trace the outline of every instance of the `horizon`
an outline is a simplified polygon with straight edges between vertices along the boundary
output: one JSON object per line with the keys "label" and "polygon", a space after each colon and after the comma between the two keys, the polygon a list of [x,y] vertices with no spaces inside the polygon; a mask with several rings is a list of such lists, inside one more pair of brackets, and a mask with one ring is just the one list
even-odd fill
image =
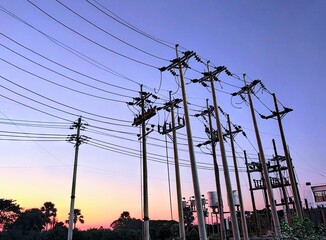
{"label": "horizon", "polygon": [[[180,51],[195,51],[203,61],[210,60],[212,66],[226,66],[231,72],[240,76],[246,72],[249,81],[260,79],[269,92],[275,93],[281,104],[294,110],[282,120],[302,199],[306,181],[315,185],[326,183],[325,168],[326,150],[323,145],[326,128],[324,119],[326,115],[324,91],[326,84],[323,78],[324,63],[326,59],[326,39],[324,13],[326,3],[320,0],[314,1],[263,2],[256,0],[240,3],[235,1],[225,2],[177,1],[152,2],[146,0],[138,2],[123,1],[98,4],[97,1],[71,2],[49,1],[34,0],[29,2],[5,1],[1,3],[0,20],[3,24],[0,35],[1,47],[0,123],[1,127],[2,160],[0,164],[2,188],[0,194],[1,198],[12,199],[26,209],[41,206],[47,201],[53,202],[58,209],[58,220],[65,221],[69,213],[74,155],[74,145],[65,141],[77,131],[70,128],[80,115],[86,128],[80,133],[90,139],[80,145],[79,153],[75,207],[81,210],[85,218],[85,226],[109,226],[127,208],[132,217],[142,219],[141,153],[138,138],[139,128],[132,126],[133,120],[139,113],[139,108],[125,104],[139,96],[140,85],[144,85],[145,90],[160,97],[152,105],[161,106],[169,99],[168,92],[172,91],[175,98],[182,97],[178,79],[168,72],[162,72],[158,69],[168,65],[176,58],[174,44],[180,44]],[[148,135],[149,219],[167,219],[177,217],[176,190],[172,140],[156,131],[157,126],[170,121],[169,113],[161,111],[147,123],[149,128],[154,125],[156,130]],[[257,146],[249,108],[240,98],[230,96],[244,86],[243,82],[221,73],[216,91],[219,104],[225,112],[230,114],[232,123],[242,126],[248,138],[238,135],[236,139],[236,149],[245,209],[252,210],[248,184],[243,157],[243,150],[247,150],[250,161],[257,161]],[[190,80],[200,78],[206,67],[193,59],[188,62],[191,69],[185,70],[186,84],[194,142],[195,146],[207,140],[204,124],[206,120],[193,116],[206,108],[206,99],[212,104],[211,93],[203,86]],[[271,139],[275,139],[279,154],[284,155],[276,121],[260,119],[258,114],[268,115],[274,108],[272,98],[267,91],[257,91],[254,103],[266,159],[270,159],[275,155]],[[186,130],[178,129],[178,139],[182,195],[188,200],[194,193],[187,144]],[[216,190],[210,149],[195,147],[201,194]],[[225,143],[230,171],[232,188],[236,188],[230,145]],[[220,171],[224,207],[228,210],[223,170]],[[264,206],[262,194],[257,190],[255,194],[258,209]],[[182,118],[184,112],[182,107],[176,114]],[[280,194],[275,191],[275,200],[281,201]],[[226,119],[221,115],[222,126],[226,127]],[[221,170],[222,166],[218,147],[218,163]],[[77,14],[89,20],[93,25],[81,18]],[[91,3],[99,7],[102,11],[94,7]]]}

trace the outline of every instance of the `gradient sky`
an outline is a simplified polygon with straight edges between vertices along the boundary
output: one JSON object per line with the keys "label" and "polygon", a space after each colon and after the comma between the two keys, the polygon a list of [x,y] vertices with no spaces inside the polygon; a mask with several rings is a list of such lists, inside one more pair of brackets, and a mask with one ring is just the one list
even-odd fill
{"label": "gradient sky", "polygon": [[[134,117],[139,109],[127,107],[126,103],[138,96],[139,84],[144,84],[145,90],[156,94],[161,98],[154,103],[160,107],[168,98],[168,92],[173,90],[175,98],[180,97],[181,91],[172,75],[167,72],[161,73],[157,68],[169,65],[175,57],[174,45],[179,43],[181,51],[193,50],[205,61],[209,60],[213,66],[225,65],[233,73],[241,75],[246,72],[249,81],[260,78],[270,92],[275,92],[280,102],[295,110],[282,120],[301,190],[309,180],[313,184],[325,183],[325,101],[324,64],[326,60],[326,40],[325,1],[258,1],[184,1],[89,1],[63,2],[72,10],[98,27],[94,27],[56,1],[30,1],[45,12],[45,14],[27,1],[2,0],[0,4],[1,8],[0,63],[1,72],[0,107],[1,131],[24,133],[28,136],[33,133],[69,135],[77,131],[68,128],[80,115],[90,125],[81,133],[107,146],[106,150],[87,144],[80,145],[75,208],[81,209],[85,217],[85,228],[102,226],[107,227],[124,211],[130,211],[132,217],[141,218],[141,189],[138,128],[131,126]],[[65,142],[13,141],[7,137],[8,133],[0,132],[1,145],[0,180],[3,184],[0,191],[0,198],[15,199],[24,208],[40,207],[45,201],[52,201],[59,210],[59,220],[64,221],[69,211],[74,150],[73,144]],[[232,99],[229,93],[238,91],[244,83],[221,74],[222,85],[217,84],[217,97],[221,107],[229,113],[233,122],[243,127],[250,142],[241,136],[237,136],[237,149],[246,209],[251,209],[247,181],[241,149],[247,150],[251,160],[257,160],[256,146],[249,108],[236,97]],[[171,219],[170,212],[165,142],[165,137],[155,131],[148,137],[149,165],[149,202],[151,219]],[[200,78],[200,73],[206,70],[204,65],[191,60],[188,64],[194,69],[185,71],[190,115],[204,109],[206,98],[211,99],[211,94],[202,85],[190,83],[189,79]],[[276,121],[259,119],[258,122],[266,157],[271,159],[273,152],[271,138],[276,140],[279,154],[283,154]],[[214,190],[214,177],[210,156],[196,148],[196,161],[206,169],[198,169],[202,194]],[[254,97],[256,111],[269,116],[269,108],[273,109],[272,98],[267,92],[256,94],[267,107]],[[193,195],[190,167],[181,167],[183,197],[188,198]],[[191,123],[195,145],[206,140],[203,123],[192,116]],[[66,129],[24,126],[13,120],[23,120],[60,123]],[[189,161],[186,143],[185,128],[179,131],[180,157],[187,165]],[[174,218],[177,219],[174,166],[169,164]],[[110,86],[68,70],[34,53],[40,54],[60,64],[86,75],[114,85]],[[162,124],[169,115],[160,112],[148,124]],[[168,154],[172,163],[172,144],[168,138]],[[232,170],[230,146],[226,143],[229,164]],[[128,23],[137,28],[145,34],[140,34],[128,28]],[[108,15],[104,14],[89,3],[99,6]],[[49,17],[49,15],[66,25],[70,30]],[[146,34],[158,38],[159,42],[149,39]],[[63,46],[74,49],[78,54],[68,51]],[[235,188],[234,174],[231,170],[231,178]],[[113,12],[120,23],[111,18]],[[222,117],[222,124],[226,126],[226,120]],[[184,110],[178,109],[181,117]],[[90,88],[84,84],[90,85],[98,89]],[[225,192],[224,179],[222,187]]]}

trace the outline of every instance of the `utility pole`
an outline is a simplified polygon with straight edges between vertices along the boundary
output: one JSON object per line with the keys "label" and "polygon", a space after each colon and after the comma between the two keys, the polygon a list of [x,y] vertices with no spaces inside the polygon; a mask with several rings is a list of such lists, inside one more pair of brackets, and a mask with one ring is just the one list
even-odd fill
{"label": "utility pole", "polygon": [[179,58],[178,53],[178,45],[176,45],[176,59],[172,60],[170,65],[168,67],[164,67],[160,68],[160,71],[170,70],[173,74],[173,68],[178,68],[179,70],[180,83],[182,91],[183,104],[184,112],[186,127],[188,143],[189,154],[193,181],[194,192],[196,203],[198,222],[199,234],[200,240],[207,240],[206,232],[206,228],[203,207],[201,203],[201,196],[199,182],[198,177],[197,166],[195,156],[192,136],[190,123],[185,86],[182,69],[182,65],[187,65],[185,61],[186,61],[196,54],[191,51],[185,52],[183,57]]}
{"label": "utility pole", "polygon": [[259,225],[257,211],[255,201],[253,190],[251,179],[249,167],[246,151],[244,149],[244,155],[246,167],[248,178],[250,191],[252,203],[254,218],[255,219],[256,231],[257,235],[260,236],[260,225]]}
{"label": "utility pole", "polygon": [[286,192],[284,180],[280,163],[280,156],[278,155],[276,146],[275,141],[273,138],[272,141],[275,155],[276,163],[277,163],[279,176],[281,183],[282,196],[283,196],[285,207],[284,221],[285,223],[289,223],[288,216],[289,212],[290,213],[289,209],[288,198]]}
{"label": "utility pole", "polygon": [[197,82],[204,83],[204,81],[209,81],[211,85],[212,98],[214,106],[214,112],[216,121],[216,125],[217,129],[221,155],[223,166],[225,180],[227,192],[227,197],[230,210],[231,219],[232,221],[232,225],[233,239],[240,240],[240,234],[237,217],[234,205],[233,193],[231,183],[230,176],[227,159],[225,149],[223,137],[218,109],[217,97],[216,96],[214,84],[214,78],[218,78],[215,76],[224,71],[228,73],[228,70],[223,66],[218,67],[212,72],[209,71],[209,66],[207,62],[208,72],[204,73],[204,78],[192,80],[192,82]]}
{"label": "utility pole", "polygon": [[165,109],[167,111],[171,111],[171,118],[172,128],[168,128],[165,123],[163,126],[162,131],[159,125],[159,133],[163,134],[167,134],[171,132],[172,130],[172,138],[174,153],[175,171],[176,179],[177,201],[178,208],[179,226],[179,239],[182,240],[186,240],[185,233],[185,229],[184,218],[182,202],[182,193],[180,175],[179,160],[177,142],[176,130],[185,126],[184,120],[182,117],[182,123],[180,118],[178,115],[178,126],[176,126],[175,120],[174,107],[178,107],[178,103],[182,102],[182,100],[180,99],[176,99],[172,100],[171,91],[169,93],[169,102],[165,103],[163,108],[161,109]]}
{"label": "utility pole", "polygon": [[272,94],[273,98],[275,107],[275,113],[273,110],[272,115],[268,116],[262,116],[263,119],[267,119],[271,118],[276,117],[276,118],[278,122],[283,147],[285,158],[287,164],[291,185],[291,186],[294,198],[294,202],[297,216],[299,217],[303,217],[302,205],[301,203],[300,196],[295,176],[294,172],[294,168],[288,150],[284,132],[282,122],[281,120],[284,116],[286,114],[294,110],[289,108],[284,108],[284,110],[280,112],[278,107],[277,100],[275,93]]}
{"label": "utility pole", "polygon": [[248,230],[247,228],[247,224],[244,207],[242,195],[240,180],[239,175],[238,167],[235,150],[234,143],[234,138],[237,133],[242,132],[241,128],[236,126],[236,130],[232,132],[230,117],[228,113],[227,118],[229,130],[228,128],[228,134],[230,139],[232,152],[234,166],[236,179],[238,193],[239,195],[240,211],[242,227],[243,234],[244,240],[249,240]]}
{"label": "utility pole", "polygon": [[226,233],[224,221],[224,209],[222,195],[220,180],[220,176],[218,162],[217,164],[216,146],[216,142],[218,142],[218,138],[216,135],[216,131],[213,129],[211,115],[213,111],[213,107],[212,106],[208,107],[208,98],[206,101],[207,109],[200,114],[195,114],[196,118],[197,117],[201,115],[203,116],[207,114],[208,115],[209,125],[209,130],[205,132],[208,133],[210,141],[206,141],[205,143],[197,145],[199,147],[202,145],[211,144],[212,152],[213,162],[215,177],[216,188],[218,200],[218,210],[220,222],[220,236],[222,240],[226,240]]}
{"label": "utility pole", "polygon": [[248,85],[246,84],[245,77],[247,75],[243,74],[245,86],[240,90],[241,91],[231,94],[234,96],[239,95],[246,92],[247,93],[249,102],[252,119],[255,131],[257,143],[260,155],[259,159],[262,167],[262,171],[264,178],[265,183],[267,190],[269,201],[271,207],[272,219],[273,219],[275,235],[277,238],[280,237],[281,232],[280,231],[280,224],[279,219],[277,213],[273,192],[270,180],[266,163],[262,144],[258,128],[257,121],[255,115],[253,104],[251,97],[251,92],[253,87],[260,82],[259,80],[255,80],[251,83]]}
{"label": "utility pole", "polygon": [[67,240],[72,240],[73,235],[74,217],[75,194],[76,184],[77,173],[78,159],[79,147],[81,143],[88,140],[88,137],[82,136],[80,136],[80,132],[81,128],[83,125],[81,122],[81,117],[79,117],[76,123],[75,121],[73,125],[71,128],[76,128],[77,130],[77,134],[71,135],[69,137],[68,141],[71,142],[75,141],[75,155],[74,159],[73,176],[72,185],[71,196],[70,209],[69,218],[68,225],[69,223],[68,232],[68,236]]}
{"label": "utility pole", "polygon": [[155,115],[156,115],[156,108],[151,106],[145,111],[145,102],[147,103],[152,102],[147,99],[151,96],[156,98],[156,96],[146,92],[143,92],[143,85],[140,85],[140,95],[138,98],[134,98],[134,102],[126,103],[129,105],[135,105],[140,106],[141,110],[141,114],[136,116],[132,125],[137,126],[141,125],[142,134],[139,136],[139,140],[142,140],[142,151],[143,162],[142,160],[143,166],[143,240],[150,240],[149,225],[149,221],[148,198],[148,179],[147,160],[146,137],[149,133],[153,131],[153,129],[146,130],[146,121]]}

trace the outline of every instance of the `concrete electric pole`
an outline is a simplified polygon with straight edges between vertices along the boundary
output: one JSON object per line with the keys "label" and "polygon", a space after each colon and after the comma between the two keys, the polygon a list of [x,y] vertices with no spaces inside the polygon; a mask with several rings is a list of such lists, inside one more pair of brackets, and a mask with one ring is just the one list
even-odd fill
{"label": "concrete electric pole", "polygon": [[88,138],[80,135],[80,132],[83,125],[81,121],[81,117],[79,117],[77,121],[77,122],[74,123],[72,127],[77,129],[77,134],[75,135],[71,135],[68,140],[70,142],[75,142],[75,155],[74,160],[73,175],[72,186],[71,195],[70,210],[68,224],[69,224],[68,229],[68,240],[72,240],[73,236],[74,216],[75,195],[76,185],[77,172],[79,148],[80,144],[87,140]]}
{"label": "concrete electric pole", "polygon": [[199,234],[200,240],[207,240],[205,220],[204,216],[203,207],[201,203],[201,195],[198,176],[196,159],[195,156],[192,136],[191,127],[188,109],[186,91],[185,86],[182,69],[182,65],[189,59],[195,55],[195,53],[191,51],[185,52],[183,57],[179,58],[178,53],[178,45],[176,45],[176,59],[172,60],[170,66],[160,68],[160,71],[164,71],[166,70],[170,71],[175,68],[179,68],[179,74],[180,82],[182,93],[185,122],[188,142],[188,146],[190,161],[192,175],[194,192],[196,203],[198,222]]}
{"label": "concrete electric pole", "polygon": [[255,114],[252,100],[251,96],[251,92],[253,87],[260,82],[259,80],[255,80],[251,83],[248,86],[245,80],[245,73],[243,76],[245,85],[240,91],[232,94],[234,96],[239,95],[245,93],[247,93],[253,123],[255,131],[256,138],[259,151],[259,157],[260,163],[262,167],[262,171],[267,192],[268,198],[270,204],[272,216],[272,218],[274,226],[275,235],[277,238],[280,237],[281,232],[280,231],[280,224],[277,212],[272,188],[266,163],[262,144]]}
{"label": "concrete electric pole", "polygon": [[141,125],[141,135],[139,136],[139,140],[142,140],[142,154],[143,160],[142,158],[143,170],[143,209],[143,240],[150,240],[149,225],[149,219],[148,196],[148,179],[147,160],[146,137],[149,133],[153,131],[153,129],[146,130],[146,121],[155,115],[156,115],[156,108],[151,106],[146,110],[147,104],[151,102],[148,98],[152,96],[152,97],[156,98],[156,96],[146,92],[143,92],[143,85],[140,85],[140,94],[138,98],[134,98],[134,102],[129,102],[128,105],[135,105],[141,108],[140,114],[135,117],[132,125],[137,126]]}

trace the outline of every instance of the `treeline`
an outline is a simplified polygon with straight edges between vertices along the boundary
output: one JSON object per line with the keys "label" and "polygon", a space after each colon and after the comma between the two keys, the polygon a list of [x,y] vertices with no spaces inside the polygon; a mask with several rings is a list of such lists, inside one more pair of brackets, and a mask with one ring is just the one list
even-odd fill
{"label": "treeline", "polygon": [[[39,208],[35,208],[23,210],[15,200],[7,199],[0,199],[0,240],[66,240],[68,232],[68,219],[64,222],[57,222],[57,210],[52,202],[46,202]],[[78,224],[83,224],[85,221],[80,209],[75,209],[74,214],[74,225],[73,240],[88,240],[92,239],[101,240],[138,240],[142,238],[142,221],[139,219],[132,218],[127,210],[121,214],[118,219],[112,222],[110,229],[98,228],[99,229],[78,230]],[[159,220],[150,221],[150,233],[151,239],[163,240],[167,239],[171,239],[178,236],[178,223],[175,221]]]}

